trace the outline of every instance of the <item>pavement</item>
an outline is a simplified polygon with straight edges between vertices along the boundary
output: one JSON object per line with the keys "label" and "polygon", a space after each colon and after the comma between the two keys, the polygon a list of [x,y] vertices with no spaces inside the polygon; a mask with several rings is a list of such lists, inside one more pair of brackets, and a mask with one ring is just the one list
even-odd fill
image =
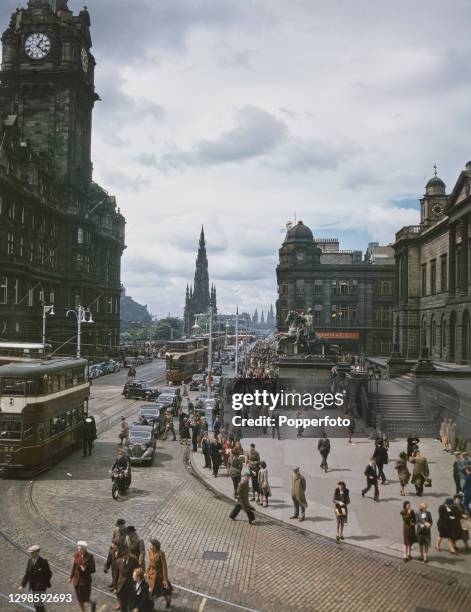
{"label": "pavement", "polygon": [[[415,562],[405,564],[399,559],[346,543],[338,544],[329,538],[262,514],[257,525],[251,526],[243,515],[235,523],[228,518],[232,503],[224,494],[209,488],[188,462],[189,449],[177,442],[159,441],[153,466],[134,467],[132,485],[124,501],[116,502],[112,499],[108,470],[113,460],[119,428],[118,423],[106,429],[98,438],[91,457],[85,458],[77,451],[31,482],[14,480],[2,481],[0,538],[2,542],[2,570],[0,574],[1,593],[14,592],[26,563],[25,548],[33,542],[40,544],[53,569],[53,593],[71,593],[67,578],[76,541],[85,538],[97,561],[93,595],[97,599],[99,612],[107,612],[114,608],[115,600],[107,588],[108,578],[102,574],[102,564],[116,519],[122,517],[135,526],[145,541],[157,536],[167,555],[170,579],[175,589],[174,611],[221,612],[225,610],[333,612],[348,610],[355,612],[378,608],[387,612],[416,612],[421,609],[439,612],[460,612],[471,608],[471,588],[468,576]],[[74,608],[51,604],[47,612],[55,612]],[[14,609],[0,599],[0,611]],[[137,401],[134,407],[125,406],[125,411],[139,410]],[[279,498],[279,489],[274,489],[273,501]],[[300,440],[308,451],[310,440]],[[163,609],[163,602],[159,601],[156,609]],[[116,406],[119,415],[119,399],[116,395]]]}

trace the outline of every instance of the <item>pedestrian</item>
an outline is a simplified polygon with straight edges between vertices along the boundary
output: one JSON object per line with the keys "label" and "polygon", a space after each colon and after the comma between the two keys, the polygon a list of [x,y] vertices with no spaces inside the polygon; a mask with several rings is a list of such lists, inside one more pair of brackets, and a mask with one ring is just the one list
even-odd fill
{"label": "pedestrian", "polygon": [[154,612],[154,604],[150,595],[149,587],[144,577],[144,573],[142,568],[136,568],[133,573],[133,580],[134,584],[132,593],[130,595],[130,605],[129,609],[133,612]]}
{"label": "pedestrian", "polygon": [[365,469],[364,474],[366,478],[366,487],[361,491],[363,498],[373,485],[374,488],[374,501],[379,502],[379,495],[378,480],[379,474],[374,457],[371,457],[369,463]]}
{"label": "pedestrian", "polygon": [[305,496],[306,486],[306,479],[300,472],[300,468],[296,466],[293,470],[291,493],[291,495],[294,507],[294,513],[289,519],[296,519],[299,517],[300,522],[305,521],[305,511],[308,504]]}
{"label": "pedestrian", "polygon": [[407,438],[407,455],[408,459],[412,457],[415,452],[419,450],[419,444],[420,440],[417,435],[414,432],[411,437]]}
{"label": "pedestrian", "polygon": [[94,556],[87,551],[88,545],[86,541],[77,541],[77,551],[74,555],[73,564],[69,578],[69,582],[73,584],[77,600],[81,611],[84,612],[85,608],[85,603],[89,604],[92,611],[96,610],[96,602],[91,599],[92,577],[96,570]]}
{"label": "pedestrian", "polygon": [[168,433],[171,432],[173,436],[173,440],[171,441],[176,441],[176,436],[175,432],[173,419],[173,415],[171,410],[167,410],[166,412],[165,419],[165,429],[164,434],[162,439],[167,440]]}
{"label": "pedestrian", "polygon": [[104,572],[106,575],[111,568],[111,576],[112,580],[108,587],[115,592],[117,587],[117,571],[116,562],[120,555],[119,549],[118,545],[113,541],[109,549],[107,558],[104,565]]}
{"label": "pedestrian", "polygon": [[268,470],[267,465],[265,461],[260,461],[260,468],[258,472],[258,482],[260,494],[260,500],[258,503],[264,507],[268,507],[268,498],[271,497],[271,489],[269,483],[268,474]]}
{"label": "pedestrian", "polygon": [[87,415],[84,420],[83,427],[83,456],[86,457],[91,455],[93,446],[93,442],[97,439],[97,434],[96,423],[94,417]]}
{"label": "pedestrian", "polygon": [[[47,589],[51,587],[51,583],[52,573],[48,561],[44,558],[40,556],[40,545],[33,545],[28,548],[29,558],[25,572],[18,590],[22,590],[27,586],[32,593],[45,593]],[[34,604],[36,612],[44,612],[46,609],[42,602]]]}
{"label": "pedestrian", "polygon": [[423,492],[424,486],[431,486],[431,482],[428,463],[426,457],[422,456],[418,450],[417,450],[410,459],[410,461],[414,466],[411,481],[415,487],[417,496],[422,496]]}
{"label": "pedestrian", "polygon": [[[190,433],[189,428],[190,422],[187,414],[182,411],[179,417],[179,430],[180,444],[185,444],[185,446],[188,446],[188,441],[190,438]],[[173,418],[172,421],[173,423]]]}
{"label": "pedestrian", "polygon": [[129,426],[124,415],[121,418],[121,430],[119,434],[120,441],[120,445],[123,446],[123,442],[125,445],[127,441],[129,436]]}
{"label": "pedestrian", "polygon": [[330,440],[328,439],[326,431],[322,431],[322,436],[318,442],[318,450],[321,456],[321,462],[320,466],[327,474],[328,468],[327,459],[330,452]]}
{"label": "pedestrian", "polygon": [[277,412],[273,412],[271,419],[272,419],[272,426],[271,431],[272,435],[272,439],[274,439],[276,434],[278,440],[282,439],[281,438],[280,431],[280,416]]}
{"label": "pedestrian", "polygon": [[192,425],[192,449],[196,454],[198,447],[199,442],[200,444],[201,437],[202,425],[200,416],[197,414],[193,416]]}
{"label": "pedestrian", "polygon": [[242,459],[244,455],[244,451],[242,446],[240,440],[236,440],[234,445],[233,452],[235,455],[242,456]]}
{"label": "pedestrian", "polygon": [[458,494],[453,497],[453,504],[459,517],[460,529],[459,537],[456,539],[463,541],[465,548],[466,553],[469,549],[469,529],[470,525],[469,516],[469,512],[467,512],[463,503],[462,495]]}
{"label": "pedestrian", "polygon": [[115,543],[117,545],[119,552],[119,556],[123,555],[125,551],[126,526],[126,519],[119,518],[116,522],[112,537],[112,543]]}
{"label": "pedestrian", "polygon": [[454,460],[452,468],[453,478],[455,484],[456,494],[460,494],[462,489],[461,486],[460,463],[461,457],[461,452],[454,452]]}
{"label": "pedestrian", "polygon": [[428,563],[428,551],[431,544],[431,527],[433,523],[431,514],[428,510],[428,505],[424,502],[419,503],[419,511],[416,515],[417,537],[417,541],[419,545],[420,552],[420,556],[419,560],[423,561],[424,563]]}
{"label": "pedestrian", "polygon": [[400,487],[400,495],[405,497],[405,487],[409,482],[411,476],[407,464],[407,455],[404,451],[400,452],[397,461],[396,459],[395,469],[397,470]]}
{"label": "pedestrian", "polygon": [[355,430],[355,420],[353,414],[350,412],[346,412],[346,417],[348,418],[349,422],[347,429],[348,443],[351,444],[352,442],[352,438],[354,434]]}
{"label": "pedestrian", "polygon": [[222,446],[215,435],[210,441],[209,450],[213,472],[214,477],[218,476],[219,469],[222,463],[221,453],[222,451]]}
{"label": "pedestrian", "polygon": [[155,539],[151,539],[148,551],[148,568],[146,577],[150,592],[153,598],[165,597],[166,603],[166,609],[170,609],[173,589],[168,577],[168,570],[165,552],[161,548],[160,542]]}
{"label": "pedestrian", "polygon": [[128,610],[128,605],[133,594],[134,583],[133,580],[133,573],[135,569],[139,568],[139,563],[127,550],[123,556],[118,558],[116,562],[117,574],[116,585],[117,583],[116,593],[118,600],[118,604],[115,609],[123,612]]}
{"label": "pedestrian", "polygon": [[460,483],[462,491],[464,491],[467,473],[466,469],[468,466],[471,467],[471,461],[468,452],[463,452],[458,466],[460,478]]}
{"label": "pedestrian", "polygon": [[254,508],[250,505],[249,500],[249,482],[251,478],[250,473],[245,473],[240,484],[239,484],[237,492],[237,502],[233,509],[229,515],[232,520],[236,520],[237,515],[239,514],[240,510],[243,510],[246,514],[251,525],[255,523],[255,519]]}
{"label": "pedestrian", "polygon": [[345,482],[339,481],[334,492],[333,500],[335,511],[337,527],[336,528],[336,541],[344,540],[343,532],[344,530],[344,526],[347,522],[348,516],[348,506],[350,503],[349,491],[346,487]]}
{"label": "pedestrian", "polygon": [[412,545],[417,542],[416,533],[416,516],[409,501],[403,501],[403,509],[400,514],[401,514],[403,522],[403,531],[404,553],[404,561],[406,562],[412,559],[411,553]]}
{"label": "pedestrian", "polygon": [[208,432],[204,432],[202,438],[201,442],[201,446],[205,462],[204,468],[211,468],[210,444],[209,435],[208,437]]}
{"label": "pedestrian", "polygon": [[381,480],[382,485],[386,485],[386,478],[384,472],[384,465],[388,463],[388,453],[384,445],[382,440],[378,440],[376,443],[374,452],[373,456],[375,460],[377,466],[379,477]]}
{"label": "pedestrian", "polygon": [[443,539],[444,538],[448,539],[450,553],[455,555],[459,553],[456,548],[456,541],[460,535],[460,518],[456,508],[453,505],[453,499],[449,496],[442,505],[440,505],[438,509],[439,519],[438,517],[437,525],[439,536],[435,547],[437,551],[441,550],[440,546]]}
{"label": "pedestrian", "polygon": [[463,501],[466,511],[469,512],[471,511],[471,465],[467,465],[465,469],[465,477],[463,487],[462,489],[463,493]]}
{"label": "pedestrian", "polygon": [[447,418],[444,418],[441,424],[440,429],[440,438],[443,452],[448,450],[449,438],[448,440],[449,430],[448,422]]}
{"label": "pedestrian", "polygon": [[[302,424],[297,427],[297,438],[302,438],[304,430],[304,426]],[[301,410],[298,410],[296,415],[296,419],[302,420],[303,418],[303,414]]]}
{"label": "pedestrian", "polygon": [[144,542],[138,535],[134,526],[129,525],[126,529],[125,546],[126,551],[135,558],[138,562],[140,567],[145,571],[145,547]]}
{"label": "pedestrian", "polygon": [[241,474],[243,463],[242,457],[239,455],[234,453],[234,449],[232,449],[229,456],[228,467],[228,472],[233,484],[234,492],[234,497],[237,498],[237,492],[241,479]]}
{"label": "pedestrian", "polygon": [[257,496],[257,501],[261,500],[260,499],[260,492],[258,482],[258,472],[260,468],[260,455],[256,449],[256,445],[251,442],[249,452],[248,450],[246,465],[247,463],[247,468],[251,476],[252,490],[252,496],[251,501],[255,501],[255,496]]}
{"label": "pedestrian", "polygon": [[456,421],[452,421],[450,418],[448,430],[449,436],[449,450],[452,452],[456,450],[458,440],[457,429],[457,425]]}
{"label": "pedestrian", "polygon": [[220,419],[219,415],[217,415],[213,423],[213,427],[212,428],[215,439],[218,440],[222,425],[221,419]]}

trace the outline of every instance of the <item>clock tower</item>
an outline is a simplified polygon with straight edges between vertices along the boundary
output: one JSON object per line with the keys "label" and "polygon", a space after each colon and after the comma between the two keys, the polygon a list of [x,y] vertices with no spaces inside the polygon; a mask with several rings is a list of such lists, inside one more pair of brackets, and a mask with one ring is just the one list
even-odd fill
{"label": "clock tower", "polygon": [[435,223],[443,218],[446,212],[446,206],[448,198],[446,194],[446,185],[437,175],[437,169],[435,164],[435,172],[433,177],[427,182],[424,197],[420,200],[421,208],[421,223],[424,227]]}
{"label": "clock tower", "polygon": [[9,26],[2,36],[3,53],[0,94],[0,104],[6,113],[17,117],[20,136],[33,150],[46,156],[51,160],[54,181],[60,192],[61,206],[73,210],[78,210],[87,196],[92,177],[91,150],[92,112],[97,97],[94,87],[95,60],[91,53],[90,16],[86,8],[75,17],[67,6],[67,0],[29,0],[27,9],[19,9],[13,14]]}

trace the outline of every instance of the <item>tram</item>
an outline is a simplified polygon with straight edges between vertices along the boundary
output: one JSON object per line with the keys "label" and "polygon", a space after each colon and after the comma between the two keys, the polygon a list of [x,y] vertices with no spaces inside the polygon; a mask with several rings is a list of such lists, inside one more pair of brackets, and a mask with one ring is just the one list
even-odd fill
{"label": "tram", "polygon": [[46,469],[79,444],[81,440],[84,416],[88,413],[88,400],[90,392],[86,359],[57,358],[15,363],[0,366],[0,477],[31,477]]}
{"label": "tram", "polygon": [[31,361],[33,359],[41,359],[47,356],[53,348],[49,344],[35,343],[12,342],[0,342],[0,366],[6,363]]}
{"label": "tram", "polygon": [[[167,383],[178,385],[191,380],[193,374],[202,373],[208,365],[208,354],[209,336],[203,336],[201,337],[194,337],[172,341],[166,343],[167,350],[166,355],[166,371]],[[224,345],[225,338],[223,334],[219,335],[215,334],[212,339],[213,353],[218,353]]]}

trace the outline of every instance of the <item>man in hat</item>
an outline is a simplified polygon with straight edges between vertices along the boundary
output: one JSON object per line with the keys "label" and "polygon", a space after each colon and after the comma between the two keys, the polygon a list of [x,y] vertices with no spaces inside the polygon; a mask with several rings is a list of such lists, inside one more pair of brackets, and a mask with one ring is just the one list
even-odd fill
{"label": "man in hat", "polygon": [[[24,576],[18,589],[23,590],[27,585],[32,593],[42,593],[51,587],[51,581],[52,573],[48,561],[39,555],[40,549],[39,545],[33,545],[28,548],[28,552],[30,555]],[[45,606],[40,603],[35,605],[36,612],[41,612],[45,611]]]}
{"label": "man in hat", "polygon": [[125,545],[125,549],[138,561],[140,567],[145,571],[145,547],[144,542],[138,535],[134,526],[129,525],[126,529]]}
{"label": "man in hat", "polygon": [[93,444],[97,437],[96,423],[93,416],[86,416],[83,426],[83,456],[86,457],[91,455]]}
{"label": "man in hat", "polygon": [[126,523],[125,519],[119,518],[116,522],[112,537],[112,543],[115,543],[118,547],[120,555],[121,557],[124,553],[125,548],[126,528]]}
{"label": "man in hat", "polygon": [[250,473],[245,473],[243,477],[242,481],[239,485],[237,491],[237,503],[230,514],[230,519],[235,520],[241,509],[246,513],[248,518],[251,525],[255,523],[255,515],[253,511],[254,509],[249,502],[249,484],[251,477]]}
{"label": "man in hat", "polygon": [[300,522],[305,521],[305,510],[308,504],[305,496],[306,484],[306,479],[300,472],[300,467],[294,467],[293,472],[291,494],[294,506],[294,514],[289,519],[296,519],[299,517]]}
{"label": "man in hat", "polygon": [[128,611],[128,604],[133,592],[133,573],[135,569],[139,568],[139,563],[127,550],[123,557],[118,558],[116,562],[117,577],[116,586],[116,594],[119,602],[115,609],[124,611]]}
{"label": "man in hat", "polygon": [[74,555],[72,568],[70,573],[69,582],[73,584],[77,600],[81,611],[85,612],[85,603],[89,603],[92,612],[96,610],[96,602],[91,599],[92,575],[96,570],[94,556],[88,552],[88,546],[87,542],[82,540],[77,542],[77,550]]}

